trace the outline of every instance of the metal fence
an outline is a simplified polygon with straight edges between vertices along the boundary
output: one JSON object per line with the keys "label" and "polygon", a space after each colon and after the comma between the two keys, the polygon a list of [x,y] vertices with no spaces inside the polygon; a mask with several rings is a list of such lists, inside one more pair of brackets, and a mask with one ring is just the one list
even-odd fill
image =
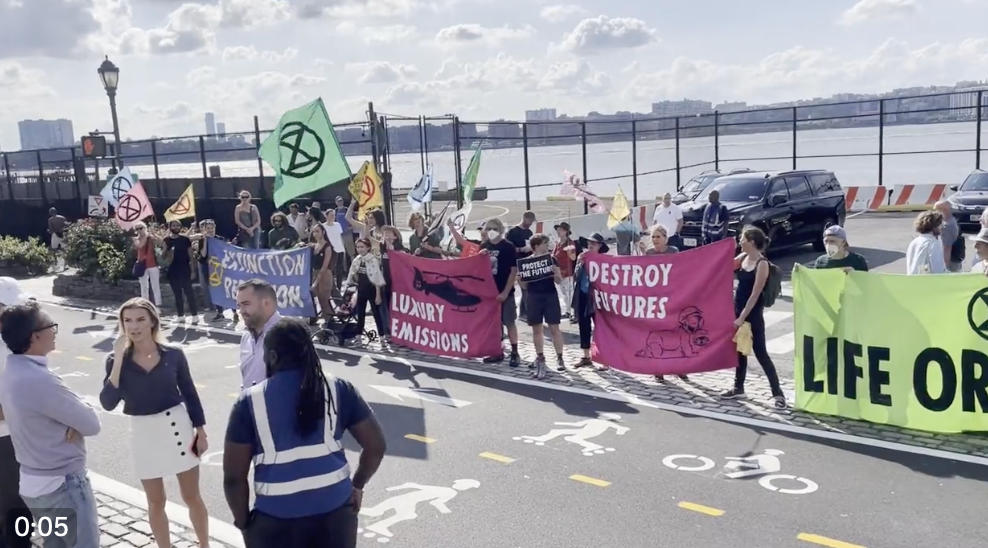
{"label": "metal fence", "polygon": [[[768,170],[832,168],[845,185],[861,185],[958,181],[973,168],[980,168],[988,97],[983,90],[925,95],[661,117],[628,113],[532,122],[499,121],[464,121],[453,115],[437,117],[409,117],[369,113],[376,123],[362,122],[336,124],[339,138],[354,172],[364,160],[373,158],[393,178],[388,203],[392,207],[431,165],[444,195],[459,202],[461,178],[475,146],[483,147],[478,196],[492,201],[533,203],[557,195],[565,169],[583,177],[600,196],[612,196],[620,187],[634,204],[652,201],[664,192],[676,190],[698,172],[743,167]],[[220,177],[263,177],[274,175],[256,156],[256,148],[271,131],[261,131],[255,118],[253,131],[216,136],[196,136],[123,142],[118,153],[123,163],[138,171],[142,179],[195,178],[205,182]],[[82,199],[100,185],[110,161],[81,160],[79,147],[0,153],[0,182],[6,182],[6,196],[17,199],[17,183],[42,182],[40,200]],[[110,155],[118,155],[111,142]]]}

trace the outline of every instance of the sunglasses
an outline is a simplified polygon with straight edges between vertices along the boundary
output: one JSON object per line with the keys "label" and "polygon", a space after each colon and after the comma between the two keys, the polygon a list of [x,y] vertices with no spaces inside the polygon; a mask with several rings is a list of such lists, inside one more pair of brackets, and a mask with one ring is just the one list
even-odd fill
{"label": "sunglasses", "polygon": [[34,330],[34,333],[38,333],[50,329],[51,329],[54,335],[58,333],[58,323],[51,323],[38,328]]}

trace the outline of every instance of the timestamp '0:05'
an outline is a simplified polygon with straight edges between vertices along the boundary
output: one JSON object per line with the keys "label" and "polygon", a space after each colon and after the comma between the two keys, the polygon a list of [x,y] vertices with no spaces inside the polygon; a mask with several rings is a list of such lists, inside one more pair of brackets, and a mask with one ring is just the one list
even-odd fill
{"label": "timestamp '0:05'", "polygon": [[38,536],[45,538],[53,536],[58,537],[65,537],[69,535],[69,519],[66,517],[53,517],[43,516],[37,519],[33,524],[29,518],[23,516],[19,516],[15,519],[14,526],[14,533],[20,537],[30,537],[36,532]]}

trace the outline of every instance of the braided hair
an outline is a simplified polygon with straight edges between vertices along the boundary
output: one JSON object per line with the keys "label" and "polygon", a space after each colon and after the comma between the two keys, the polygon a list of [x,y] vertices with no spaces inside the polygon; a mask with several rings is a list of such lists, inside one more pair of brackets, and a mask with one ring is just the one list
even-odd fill
{"label": "braided hair", "polygon": [[[322,370],[321,361],[312,342],[310,332],[306,324],[297,318],[282,318],[270,329],[265,337],[265,363],[269,378],[274,372],[301,369],[304,373],[299,389],[299,396],[296,412],[296,432],[301,436],[307,436],[315,432],[321,418],[331,421],[336,412],[336,404],[332,397],[332,392],[329,388],[328,381]],[[333,413],[325,414],[325,406],[328,401]],[[330,423],[330,429],[335,427]]]}

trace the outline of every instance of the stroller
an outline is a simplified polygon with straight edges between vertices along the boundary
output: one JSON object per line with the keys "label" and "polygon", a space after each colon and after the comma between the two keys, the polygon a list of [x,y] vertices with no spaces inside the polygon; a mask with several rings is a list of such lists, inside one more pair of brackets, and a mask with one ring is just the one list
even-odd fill
{"label": "stroller", "polygon": [[357,338],[361,335],[366,336],[369,341],[374,341],[377,337],[376,331],[368,330],[361,332],[357,322],[357,313],[355,309],[356,299],[356,288],[352,286],[346,286],[341,297],[332,297],[331,302],[333,309],[331,314],[326,316],[320,329],[313,334],[312,339],[316,343],[325,345],[334,340],[338,346],[346,346],[348,340]]}

